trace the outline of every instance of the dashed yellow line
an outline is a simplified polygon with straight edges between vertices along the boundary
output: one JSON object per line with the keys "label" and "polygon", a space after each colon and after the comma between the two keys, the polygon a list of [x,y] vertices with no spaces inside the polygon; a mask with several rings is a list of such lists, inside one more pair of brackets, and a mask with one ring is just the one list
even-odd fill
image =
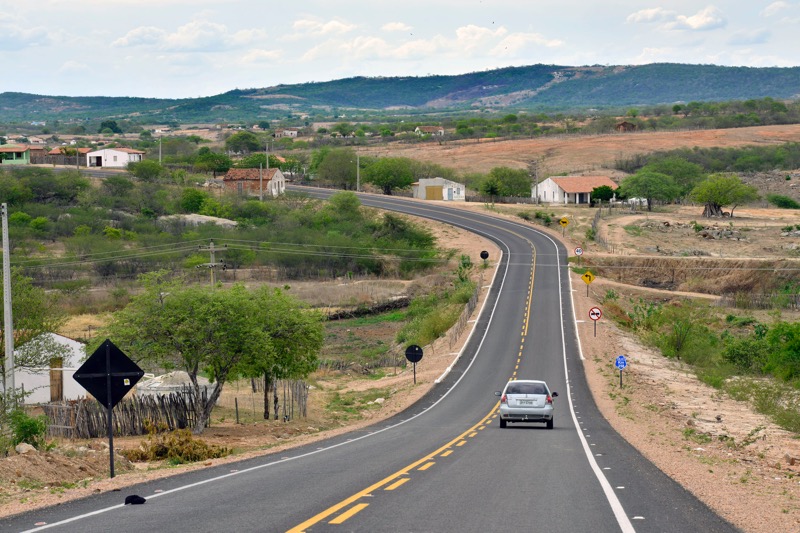
{"label": "dashed yellow line", "polygon": [[368,506],[368,504],[363,503],[355,505],[350,509],[329,522],[331,524],[340,524],[348,519]]}

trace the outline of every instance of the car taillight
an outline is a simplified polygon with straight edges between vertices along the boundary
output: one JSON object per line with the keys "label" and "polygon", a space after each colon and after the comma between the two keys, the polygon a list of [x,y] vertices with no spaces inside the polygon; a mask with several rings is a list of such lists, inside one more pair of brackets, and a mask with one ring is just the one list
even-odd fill
{"label": "car taillight", "polygon": [[507,403],[507,397],[504,393],[501,398],[501,403]]}
{"label": "car taillight", "polygon": [[546,399],[546,403],[552,405],[552,400],[551,396],[548,395]]}

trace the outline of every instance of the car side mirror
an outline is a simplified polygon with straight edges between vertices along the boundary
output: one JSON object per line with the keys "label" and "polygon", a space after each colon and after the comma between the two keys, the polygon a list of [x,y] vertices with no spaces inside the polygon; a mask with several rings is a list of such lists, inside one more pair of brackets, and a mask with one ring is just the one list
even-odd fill
{"label": "car side mirror", "polygon": [[554,392],[551,393],[552,397],[558,397],[558,393],[554,391]]}
{"label": "car side mirror", "polygon": [[494,394],[496,396],[501,396],[501,391],[495,391]]}

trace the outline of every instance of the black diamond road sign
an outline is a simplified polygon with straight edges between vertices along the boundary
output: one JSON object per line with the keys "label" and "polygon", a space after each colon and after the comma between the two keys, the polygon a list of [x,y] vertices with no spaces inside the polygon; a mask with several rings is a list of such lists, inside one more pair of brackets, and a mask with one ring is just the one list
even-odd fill
{"label": "black diamond road sign", "polygon": [[109,389],[110,391],[110,407],[112,408],[131,390],[144,374],[143,370],[107,338],[74,374],[74,379],[105,407],[109,407]]}

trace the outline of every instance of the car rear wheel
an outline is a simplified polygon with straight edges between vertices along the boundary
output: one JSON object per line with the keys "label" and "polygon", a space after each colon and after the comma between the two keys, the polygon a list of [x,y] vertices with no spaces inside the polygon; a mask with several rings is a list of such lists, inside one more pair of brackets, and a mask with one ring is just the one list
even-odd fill
{"label": "car rear wheel", "polygon": [[553,429],[554,425],[554,418],[551,418],[551,419],[547,421],[546,426],[547,429]]}
{"label": "car rear wheel", "polygon": [[507,423],[506,422],[504,419],[500,418],[499,421],[500,428],[506,428]]}

